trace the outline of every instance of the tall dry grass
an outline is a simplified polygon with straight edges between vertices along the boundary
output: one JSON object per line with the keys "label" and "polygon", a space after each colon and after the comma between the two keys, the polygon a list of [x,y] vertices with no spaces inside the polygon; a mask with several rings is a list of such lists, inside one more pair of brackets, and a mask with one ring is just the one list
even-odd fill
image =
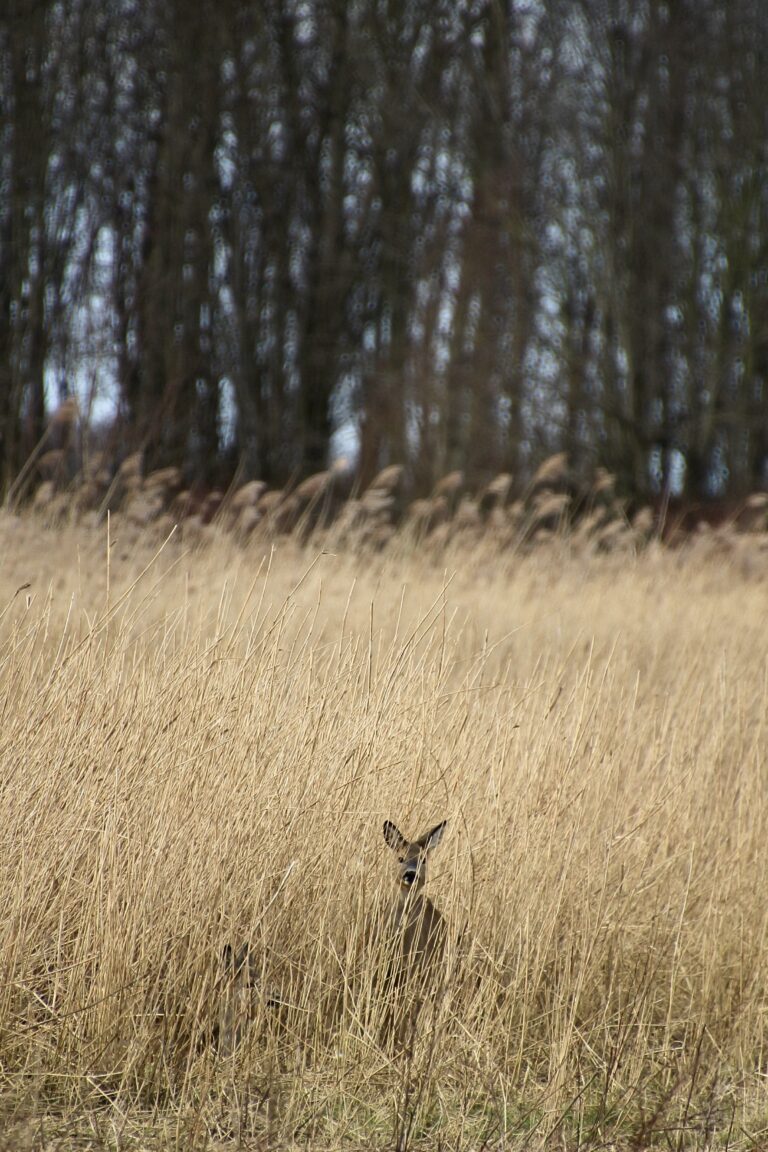
{"label": "tall dry grass", "polygon": [[[4,904],[0,929],[0,1107],[4,1124],[87,1124],[94,1140],[148,1147],[203,1147],[236,1138],[255,1147],[535,1148],[540,1147],[760,1147],[768,1138],[766,1089],[766,795],[768,586],[722,565],[653,550],[634,561],[585,561],[552,550],[524,559],[483,554],[449,556],[444,571],[416,551],[376,559],[220,545],[191,555],[174,538],[155,556],[147,544],[69,529],[43,534],[29,521],[1,522],[0,612],[0,871]],[[388,816],[413,836],[445,817],[450,826],[434,860],[428,891],[452,925],[444,991],[425,1006],[410,1050],[394,1058],[379,1046],[375,950],[361,948],[366,918],[393,894],[392,863],[380,829]],[[231,1061],[216,1046],[222,948],[248,939],[259,971],[243,1041]]]}

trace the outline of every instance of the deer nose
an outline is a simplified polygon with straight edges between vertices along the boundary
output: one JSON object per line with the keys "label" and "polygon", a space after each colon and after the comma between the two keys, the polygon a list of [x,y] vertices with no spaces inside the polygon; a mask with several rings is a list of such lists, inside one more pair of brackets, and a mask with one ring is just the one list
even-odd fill
{"label": "deer nose", "polygon": [[409,867],[404,869],[403,869],[401,881],[404,886],[409,887],[413,885],[417,877],[417,871],[416,867]]}

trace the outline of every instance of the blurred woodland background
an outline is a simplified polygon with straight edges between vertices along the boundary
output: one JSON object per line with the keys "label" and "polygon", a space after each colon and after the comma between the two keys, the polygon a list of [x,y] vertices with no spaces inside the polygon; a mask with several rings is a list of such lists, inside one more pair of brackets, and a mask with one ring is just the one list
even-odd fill
{"label": "blurred woodland background", "polygon": [[256,478],[281,487],[349,456],[363,485],[388,463],[403,464],[414,495],[457,468],[476,489],[501,471],[522,486],[550,454],[564,451],[575,474],[608,468],[626,499],[644,502],[670,493],[694,500],[736,499],[768,485],[768,9],[761,0],[99,0],[5,0],[0,9],[0,489],[6,492],[51,426],[51,415],[76,394],[84,429],[114,463],[141,451],[146,470],[175,466],[194,489]]}

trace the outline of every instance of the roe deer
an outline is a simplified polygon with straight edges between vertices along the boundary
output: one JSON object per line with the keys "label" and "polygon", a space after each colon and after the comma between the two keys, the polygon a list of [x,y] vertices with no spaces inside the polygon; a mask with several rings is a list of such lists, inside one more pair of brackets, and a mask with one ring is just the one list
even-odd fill
{"label": "roe deer", "polygon": [[383,1045],[402,1050],[414,1035],[417,1017],[430,986],[437,983],[447,937],[447,925],[443,916],[423,891],[426,880],[428,856],[441,840],[447,821],[443,821],[415,841],[408,841],[389,819],[383,827],[385,841],[398,857],[398,896],[384,920],[383,927],[388,962],[384,979],[384,988],[388,1003],[381,1036]]}
{"label": "roe deer", "polygon": [[255,979],[254,965],[249,946],[245,944],[235,953],[228,943],[222,952],[222,968],[220,980],[220,994],[218,1015],[217,1044],[220,1054],[225,1059],[231,1057],[242,1040],[251,1013],[251,994]]}
{"label": "roe deer", "polygon": [[[231,1057],[240,1046],[253,1023],[256,1011],[260,1006],[269,1027],[279,1030],[284,1029],[287,1014],[291,1006],[291,999],[286,997],[284,985],[263,985],[260,970],[250,945],[247,941],[235,953],[230,944],[225,945],[222,954],[218,986],[219,990],[218,1020],[214,1035],[219,1054],[225,1059]],[[288,996],[293,985],[289,981]]]}
{"label": "roe deer", "polygon": [[[374,981],[383,994],[386,1006],[380,1037],[381,1046],[401,1051],[414,1036],[417,1017],[429,990],[439,984],[439,971],[443,960],[447,936],[447,925],[443,916],[423,890],[426,880],[428,856],[441,840],[447,821],[441,822],[414,842],[408,841],[390,820],[384,823],[384,838],[399,859],[397,899],[369,924],[369,937],[384,946],[385,965]],[[227,944],[222,955],[218,1029],[218,1048],[223,1057],[230,1057],[242,1041],[253,1009],[252,995],[260,984],[253,953],[247,942],[235,952]],[[328,994],[321,1013],[329,1032],[338,1021],[343,1009],[343,991],[337,987]],[[283,997],[268,993],[262,1001],[279,1028],[282,1007],[286,1004]]]}

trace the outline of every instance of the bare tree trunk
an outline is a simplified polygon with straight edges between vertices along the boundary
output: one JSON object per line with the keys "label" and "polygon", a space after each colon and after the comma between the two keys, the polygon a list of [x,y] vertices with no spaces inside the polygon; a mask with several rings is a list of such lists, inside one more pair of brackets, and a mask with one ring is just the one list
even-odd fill
{"label": "bare tree trunk", "polygon": [[[300,446],[299,470],[303,473],[312,473],[327,467],[332,426],[330,406],[339,371],[340,338],[343,330],[347,274],[344,232],[344,192],[345,128],[347,110],[349,57],[347,46],[347,0],[334,0],[330,16],[332,28],[325,115],[321,130],[322,147],[318,149],[316,174],[320,185],[317,194],[308,264],[308,281],[302,328],[299,336]],[[321,167],[327,171],[327,188],[322,189]]]}
{"label": "bare tree trunk", "polygon": [[0,217],[0,485],[6,492],[16,474],[43,434],[45,418],[44,375],[47,346],[44,308],[46,177],[49,142],[45,127],[47,120],[43,103],[43,63],[46,46],[44,5],[14,2],[5,23],[3,39],[9,78],[5,106],[11,110],[3,116],[3,134],[8,143],[1,171],[7,189]]}

